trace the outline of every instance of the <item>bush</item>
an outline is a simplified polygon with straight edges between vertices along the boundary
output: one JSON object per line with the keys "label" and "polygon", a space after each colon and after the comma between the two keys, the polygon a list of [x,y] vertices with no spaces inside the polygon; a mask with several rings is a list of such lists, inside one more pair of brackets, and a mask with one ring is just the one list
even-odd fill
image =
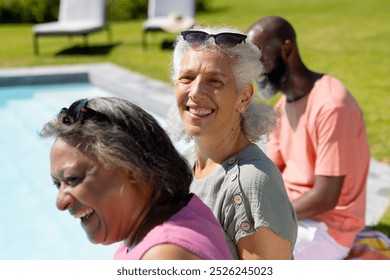
{"label": "bush", "polygon": [[[54,21],[58,20],[59,0],[0,0],[0,23],[38,23]],[[147,17],[147,12],[148,0],[106,0],[107,4],[107,19],[113,21],[121,21]],[[198,12],[207,10],[206,0],[197,0],[196,3]]]}
{"label": "bush", "polygon": [[39,23],[57,20],[58,15],[59,3],[60,0],[2,0],[0,3],[0,23]]}
{"label": "bush", "polygon": [[107,18],[112,21],[121,21],[140,18],[146,18],[147,12],[148,0],[107,0],[107,6],[108,4],[107,13]]}

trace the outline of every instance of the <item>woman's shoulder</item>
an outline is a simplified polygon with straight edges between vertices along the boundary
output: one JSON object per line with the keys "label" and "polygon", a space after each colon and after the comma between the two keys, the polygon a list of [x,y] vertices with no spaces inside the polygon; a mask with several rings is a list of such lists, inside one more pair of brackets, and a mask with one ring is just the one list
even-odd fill
{"label": "woman's shoulder", "polygon": [[245,148],[242,152],[238,154],[237,161],[237,167],[239,171],[240,180],[242,183],[243,188],[252,188],[253,185],[260,186],[264,186],[269,185],[278,186],[284,188],[282,176],[279,170],[275,164],[268,157],[256,144],[252,144]]}
{"label": "woman's shoulder", "polygon": [[260,147],[255,144],[250,144],[237,155],[238,163],[240,170],[262,174],[267,173],[267,175],[270,171],[275,172],[277,169],[276,165],[272,161],[261,149]]}

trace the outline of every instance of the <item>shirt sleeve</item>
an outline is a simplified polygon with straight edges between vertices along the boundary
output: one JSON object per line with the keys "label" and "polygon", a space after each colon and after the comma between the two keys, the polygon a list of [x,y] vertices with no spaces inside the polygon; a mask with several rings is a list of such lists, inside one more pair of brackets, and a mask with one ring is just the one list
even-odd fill
{"label": "shirt sleeve", "polygon": [[278,235],[294,244],[296,236],[296,218],[292,205],[287,196],[280,173],[270,160],[269,160],[240,165],[239,168],[238,188],[232,198],[236,209],[233,221],[236,229],[235,243],[241,238],[247,236],[256,232],[258,227],[267,227],[271,229]]}
{"label": "shirt sleeve", "polygon": [[325,109],[324,109],[318,117],[316,125],[317,144],[315,172],[316,175],[333,176],[340,176],[345,175],[350,172],[350,168],[352,165],[347,163],[358,159],[356,157],[357,153],[355,152],[357,148],[356,138],[354,125],[353,114],[349,107],[343,106]]}

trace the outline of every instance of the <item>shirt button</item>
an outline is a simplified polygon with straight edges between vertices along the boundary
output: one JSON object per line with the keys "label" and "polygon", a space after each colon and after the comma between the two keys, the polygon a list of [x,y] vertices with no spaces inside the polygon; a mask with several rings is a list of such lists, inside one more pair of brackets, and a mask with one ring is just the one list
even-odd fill
{"label": "shirt button", "polygon": [[242,199],[241,195],[237,194],[234,196],[234,202],[239,205],[242,203]]}
{"label": "shirt button", "polygon": [[234,157],[232,157],[228,159],[228,163],[229,165],[233,165],[236,161],[236,158]]}
{"label": "shirt button", "polygon": [[230,177],[231,181],[234,181],[237,177],[237,173],[233,173]]}
{"label": "shirt button", "polygon": [[242,230],[247,231],[249,231],[251,229],[251,225],[247,222],[242,222],[240,226]]}

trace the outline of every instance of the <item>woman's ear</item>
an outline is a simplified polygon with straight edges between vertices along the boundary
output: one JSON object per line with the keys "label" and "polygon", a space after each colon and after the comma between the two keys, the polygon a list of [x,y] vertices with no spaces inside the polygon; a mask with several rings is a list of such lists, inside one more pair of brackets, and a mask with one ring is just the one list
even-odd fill
{"label": "woman's ear", "polygon": [[138,185],[140,182],[139,178],[139,174],[134,170],[127,169],[126,172],[127,172],[127,176],[129,181],[132,185]]}
{"label": "woman's ear", "polygon": [[129,183],[132,187],[137,188],[139,192],[138,193],[140,201],[143,201],[140,199],[146,199],[145,201],[150,199],[152,197],[153,189],[151,183],[145,181],[145,179],[142,179],[140,174],[138,170],[137,169],[133,169],[133,170],[128,169],[127,172]]}
{"label": "woman's ear", "polygon": [[248,84],[241,92],[240,97],[240,103],[238,104],[239,108],[237,109],[241,112],[239,113],[245,112],[248,108],[251,100],[253,96],[254,91],[253,86],[252,84]]}

